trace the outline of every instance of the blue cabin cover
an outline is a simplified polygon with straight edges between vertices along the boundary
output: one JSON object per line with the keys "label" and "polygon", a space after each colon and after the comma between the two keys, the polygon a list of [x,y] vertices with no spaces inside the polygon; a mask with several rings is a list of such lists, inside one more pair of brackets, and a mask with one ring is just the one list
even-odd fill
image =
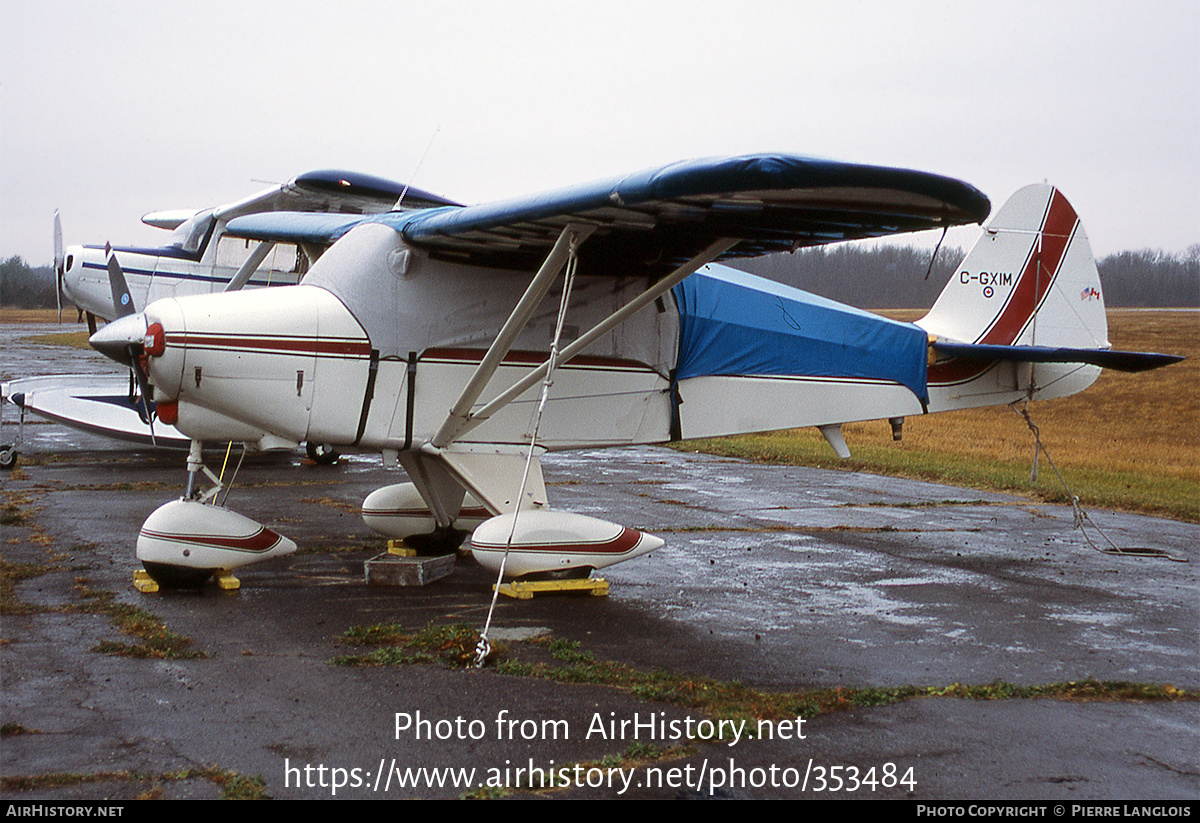
{"label": "blue cabin cover", "polygon": [[672,289],[680,315],[680,347],[675,376],[676,381],[701,376],[726,375],[796,376],[888,380],[905,386],[919,398],[923,407],[927,404],[927,333],[914,324],[894,321],[791,287],[722,266],[711,265],[687,278]]}

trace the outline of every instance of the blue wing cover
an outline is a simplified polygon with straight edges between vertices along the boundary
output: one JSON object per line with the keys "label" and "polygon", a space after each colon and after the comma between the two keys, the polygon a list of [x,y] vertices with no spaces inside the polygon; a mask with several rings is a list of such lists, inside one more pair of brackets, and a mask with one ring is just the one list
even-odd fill
{"label": "blue wing cover", "polygon": [[711,266],[687,278],[673,290],[681,318],[680,351],[676,368],[676,380],[714,375],[798,376],[882,380],[903,384],[925,404],[927,400],[927,334],[917,326],[884,318],[790,287],[721,266]]}
{"label": "blue wing cover", "polygon": [[372,216],[311,212],[265,212],[236,218],[228,222],[227,231],[230,236],[280,242],[330,244],[339,239],[355,226],[370,220]]}

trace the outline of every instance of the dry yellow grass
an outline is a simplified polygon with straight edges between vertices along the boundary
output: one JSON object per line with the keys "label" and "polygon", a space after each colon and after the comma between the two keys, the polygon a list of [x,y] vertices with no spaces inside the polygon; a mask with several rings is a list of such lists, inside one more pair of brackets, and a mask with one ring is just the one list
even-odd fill
{"label": "dry yellow grass", "polygon": [[[57,320],[58,312],[54,309],[27,309],[6,307],[0,309],[0,323],[52,323]],[[63,312],[63,324],[74,323],[76,315],[74,306],[66,306]]]}
{"label": "dry yellow grass", "polygon": [[[1200,519],[1200,313],[1168,310],[1110,310],[1110,340],[1117,349],[1183,354],[1188,360],[1151,372],[1129,374],[1105,370],[1091,389],[1072,397],[1030,404],[1029,412],[1053,461],[1085,504],[1159,513],[1190,520]],[[1061,485],[1043,456],[1036,485],[1028,481],[1036,442],[1024,419],[1006,406],[906,418],[903,442],[893,444],[886,420],[849,424],[843,428],[854,459],[839,463],[816,431],[805,430],[704,441],[699,447],[721,453],[770,460],[926,478],[968,485],[1018,491],[1052,499],[1062,499]],[[912,320],[911,313],[893,312],[892,316]]]}
{"label": "dry yellow grass", "polygon": [[[1056,464],[1159,474],[1200,482],[1200,312],[1117,310],[1109,312],[1110,339],[1115,349],[1183,354],[1187,361],[1139,375],[1105,370],[1089,390],[1071,397],[1030,404],[1029,410]],[[966,455],[1003,460],[1026,460],[1032,455],[1032,436],[1024,420],[1006,406],[907,418],[904,439],[910,448],[943,449]],[[890,432],[884,421],[861,426],[881,433]],[[846,426],[848,434],[859,426]]]}

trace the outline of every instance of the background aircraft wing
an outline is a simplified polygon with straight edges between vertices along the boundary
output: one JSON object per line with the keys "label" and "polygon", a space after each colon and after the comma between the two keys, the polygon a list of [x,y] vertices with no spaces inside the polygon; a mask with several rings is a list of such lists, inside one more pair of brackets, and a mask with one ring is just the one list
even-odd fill
{"label": "background aircraft wing", "polygon": [[268,212],[320,212],[340,214],[375,214],[391,210],[403,194],[402,209],[422,209],[459,204],[435,194],[380,177],[342,170],[319,170],[302,174],[283,184],[263,191],[237,202],[220,207],[214,211],[217,218],[227,220],[246,215]]}

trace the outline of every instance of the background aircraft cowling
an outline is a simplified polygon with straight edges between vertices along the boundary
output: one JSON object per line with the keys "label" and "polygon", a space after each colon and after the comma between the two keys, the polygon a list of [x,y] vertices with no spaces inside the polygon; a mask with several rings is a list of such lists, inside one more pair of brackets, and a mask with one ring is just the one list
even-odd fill
{"label": "background aircraft cowling", "polygon": [[136,554],[152,577],[164,585],[200,585],[217,569],[232,569],[274,557],[294,553],[298,547],[293,541],[276,533],[251,519],[222,507],[193,500],[179,499],[160,506],[144,522],[138,537]]}
{"label": "background aircraft cowling", "polygon": [[[471,538],[472,553],[480,564],[491,571],[498,571],[504,561],[504,577],[509,578],[533,575],[584,577],[591,571],[631,559],[662,547],[666,543],[661,538],[627,527],[567,511],[523,510],[516,514],[510,513],[492,518],[476,529]],[[505,548],[512,532],[512,544],[505,563]],[[517,519],[515,534],[512,529],[514,515]]]}

